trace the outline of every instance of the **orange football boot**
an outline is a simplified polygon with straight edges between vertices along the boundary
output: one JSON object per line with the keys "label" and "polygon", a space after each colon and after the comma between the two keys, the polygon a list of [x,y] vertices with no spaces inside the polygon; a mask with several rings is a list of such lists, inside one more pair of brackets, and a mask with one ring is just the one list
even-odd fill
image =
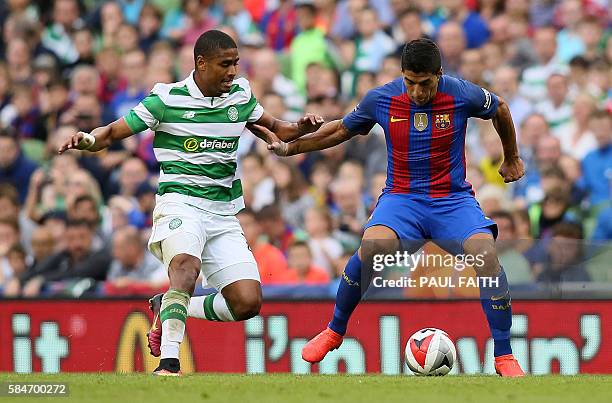
{"label": "orange football boot", "polygon": [[338,348],[342,343],[344,337],[327,327],[326,329],[321,332],[307,343],[302,350],[302,358],[306,361],[312,363],[318,363],[324,358],[327,353]]}
{"label": "orange football boot", "polygon": [[508,354],[496,357],[495,358],[495,369],[497,374],[503,377],[524,377],[525,375],[518,362],[512,354]]}

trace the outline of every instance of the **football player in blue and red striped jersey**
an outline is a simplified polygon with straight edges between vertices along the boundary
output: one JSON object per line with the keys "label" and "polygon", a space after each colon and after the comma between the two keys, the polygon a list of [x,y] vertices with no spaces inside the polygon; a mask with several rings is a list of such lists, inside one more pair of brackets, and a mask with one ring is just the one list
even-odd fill
{"label": "football player in blue and red striped jersey", "polygon": [[349,260],[338,289],[333,318],[327,328],[304,346],[301,357],[312,363],[321,361],[328,352],[340,346],[350,317],[369,283],[362,280],[362,252],[366,241],[393,240],[423,240],[444,241],[444,249],[453,254],[484,256],[483,264],[475,268],[478,276],[499,279],[487,286],[480,285],[481,302],[494,340],[495,369],[501,376],[524,376],[523,372],[513,355],[510,344],[511,304],[506,276],[498,261],[494,243],[497,233],[496,223],[485,216],[476,200],[470,183],[466,181],[465,142],[467,120],[471,117],[491,120],[501,139],[504,152],[504,160],[499,171],[505,182],[514,182],[524,176],[524,166],[518,151],[514,126],[508,106],[502,98],[470,82],[443,75],[440,52],[435,43],[426,39],[419,39],[406,44],[401,63],[402,76],[387,84],[369,91],[357,107],[343,119],[327,123],[316,132],[289,143],[275,142],[267,147],[279,155],[285,156],[329,148],[360,134],[367,134],[376,123],[384,129],[388,155],[386,186],[366,227],[362,240],[362,246]]}

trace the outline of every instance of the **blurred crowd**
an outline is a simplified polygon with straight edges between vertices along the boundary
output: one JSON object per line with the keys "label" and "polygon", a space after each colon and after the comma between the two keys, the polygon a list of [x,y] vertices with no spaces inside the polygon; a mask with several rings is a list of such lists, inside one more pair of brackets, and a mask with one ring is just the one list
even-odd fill
{"label": "blurred crowd", "polygon": [[[155,83],[180,81],[194,69],[193,44],[202,31],[217,27],[235,38],[240,50],[240,74],[247,77],[260,103],[272,115],[293,122],[306,111],[320,114],[328,121],[343,117],[372,88],[399,77],[399,56],[404,42],[426,36],[437,41],[442,52],[444,73],[473,81],[503,97],[510,105],[527,174],[518,184],[505,184],[497,172],[502,160],[502,147],[490,121],[470,120],[467,135],[467,176],[485,213],[496,220],[504,245],[499,251],[511,284],[555,284],[561,282],[612,281],[611,252],[584,247],[612,239],[612,49],[611,12],[607,0],[147,0],[7,0],[0,3],[0,284],[4,296],[73,295],[124,295],[145,294],[167,287],[166,269],[146,251],[159,169],[152,150],[153,133],[147,130],[96,154],[74,151],[57,156],[58,144],[77,131],[87,131],[121,117],[146,96]],[[359,245],[360,236],[386,180],[386,147],[380,126],[370,133],[328,150],[281,159],[272,156],[255,136],[242,136],[239,149],[239,168],[248,208],[237,215],[258,263],[264,287],[287,286],[297,295],[308,295],[307,286],[327,288],[332,296],[345,263]]]}

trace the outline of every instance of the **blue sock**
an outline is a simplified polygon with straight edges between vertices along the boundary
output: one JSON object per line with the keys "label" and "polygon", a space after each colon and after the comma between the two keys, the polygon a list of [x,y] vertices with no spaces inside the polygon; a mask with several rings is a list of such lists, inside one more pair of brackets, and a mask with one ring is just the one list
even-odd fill
{"label": "blue sock", "polygon": [[345,334],[350,316],[359,302],[362,296],[361,261],[357,252],[349,259],[345,268],[338,288],[334,310],[334,316],[328,327],[335,332],[341,335]]}
{"label": "blue sock", "polygon": [[508,354],[512,354],[510,343],[510,331],[512,320],[511,299],[509,293],[508,282],[503,267],[501,267],[501,271],[498,277],[498,285],[484,283],[480,288],[481,305],[486,316],[494,343],[494,357]]}

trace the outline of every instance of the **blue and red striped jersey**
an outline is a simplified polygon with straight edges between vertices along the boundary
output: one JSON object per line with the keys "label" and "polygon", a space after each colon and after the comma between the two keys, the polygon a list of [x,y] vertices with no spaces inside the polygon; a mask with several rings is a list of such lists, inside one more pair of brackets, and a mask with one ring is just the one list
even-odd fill
{"label": "blue and red striped jersey", "polygon": [[497,96],[471,82],[442,75],[438,87],[437,93],[432,102],[419,106],[412,102],[408,96],[403,78],[399,78],[385,85],[370,90],[356,108],[343,118],[343,124],[349,131],[362,133],[367,132],[377,123],[384,129],[388,156],[386,187],[383,192],[425,195],[433,198],[444,197],[454,193],[473,191],[470,183],[466,181],[465,154],[465,136],[468,117],[490,119],[495,115],[499,102]]}

